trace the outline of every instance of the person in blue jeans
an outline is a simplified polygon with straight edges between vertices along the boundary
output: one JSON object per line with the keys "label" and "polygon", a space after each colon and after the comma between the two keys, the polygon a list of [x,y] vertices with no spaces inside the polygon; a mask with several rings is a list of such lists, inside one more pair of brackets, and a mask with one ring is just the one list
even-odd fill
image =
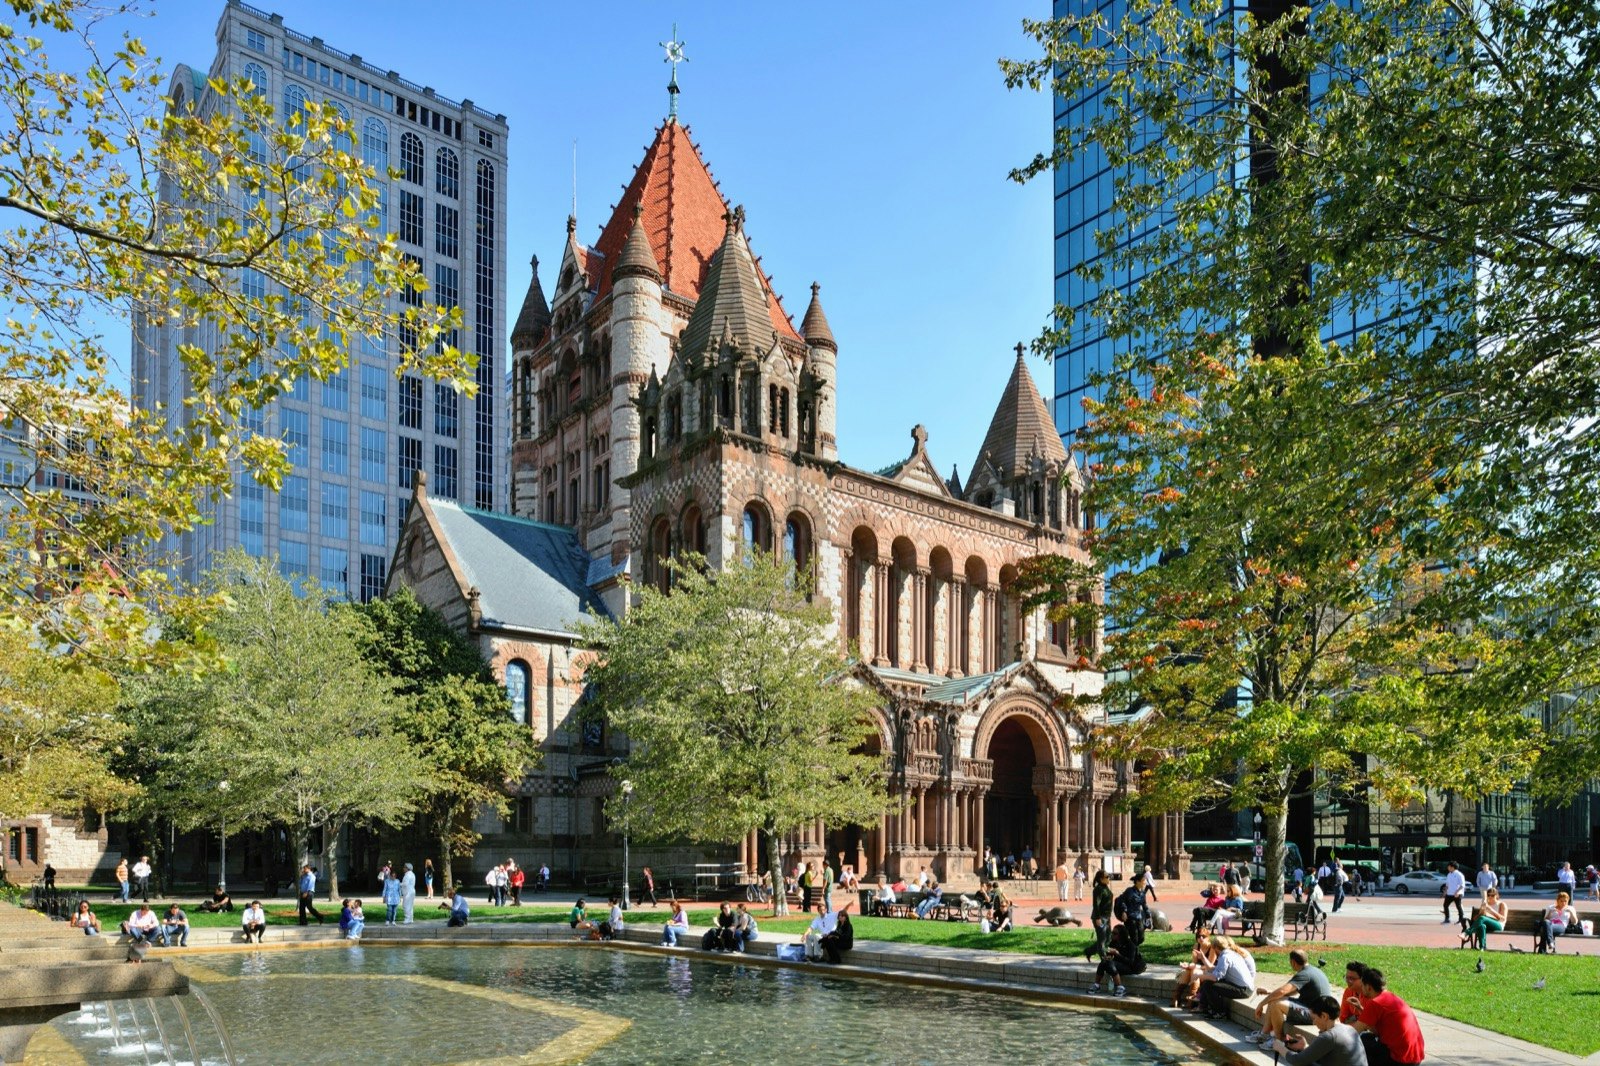
{"label": "person in blue jeans", "polygon": [[169,908],[163,919],[160,931],[163,947],[171,946],[173,940],[177,939],[180,947],[186,947],[189,928],[189,923],[185,913],[178,904],[174,903]]}
{"label": "person in blue jeans", "polygon": [[671,901],[672,913],[664,927],[663,933],[662,944],[671,947],[678,947],[678,941],[689,934],[689,924],[687,916],[680,902],[675,899]]}
{"label": "person in blue jeans", "polygon": [[440,905],[449,907],[448,927],[464,927],[469,923],[470,905],[466,893],[458,889],[452,889],[446,891],[446,903]]}
{"label": "person in blue jeans", "polygon": [[347,939],[354,941],[359,941],[364,931],[365,921],[362,899],[355,899],[352,904],[350,925],[347,931]]}
{"label": "person in blue jeans", "polygon": [[943,888],[936,882],[931,883],[923,899],[916,905],[915,910],[916,915],[919,919],[926,918],[931,911],[942,902]]}
{"label": "person in blue jeans", "polygon": [[386,909],[385,925],[392,925],[396,923],[397,915],[402,896],[402,890],[399,878],[391,876],[383,881],[382,892],[382,900]]}

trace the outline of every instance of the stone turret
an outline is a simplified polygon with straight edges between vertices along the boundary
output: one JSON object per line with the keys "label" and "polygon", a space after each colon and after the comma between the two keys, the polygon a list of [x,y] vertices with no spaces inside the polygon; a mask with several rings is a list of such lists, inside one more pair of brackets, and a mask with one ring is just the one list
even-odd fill
{"label": "stone turret", "polygon": [[[613,479],[627,476],[637,469],[640,457],[642,419],[636,402],[645,385],[665,370],[671,354],[662,302],[662,275],[644,223],[642,205],[635,204],[633,224],[612,273],[613,378],[611,384],[611,443]],[[611,540],[614,555],[625,552],[630,532],[630,491],[618,485],[614,490]]]}
{"label": "stone turret", "polygon": [[814,423],[811,427],[815,454],[826,460],[837,460],[836,411],[837,346],[820,301],[820,285],[814,282],[811,286],[811,300],[804,317],[801,332],[808,349],[808,376],[806,401],[811,407],[805,414]]}

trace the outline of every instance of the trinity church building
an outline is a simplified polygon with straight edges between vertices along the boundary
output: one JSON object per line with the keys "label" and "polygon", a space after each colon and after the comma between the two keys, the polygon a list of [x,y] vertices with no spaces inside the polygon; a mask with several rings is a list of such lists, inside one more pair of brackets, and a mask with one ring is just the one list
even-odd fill
{"label": "trinity church building", "polygon": [[[1105,719],[1059,708],[1060,697],[1100,692],[1096,633],[1049,622],[1042,611],[1023,612],[1009,590],[1020,561],[1043,552],[1083,557],[1078,477],[1019,351],[966,481],[938,474],[923,427],[910,428],[907,457],[880,471],[855,468],[842,459],[836,419],[840,370],[852,353],[832,335],[816,284],[797,327],[752,254],[742,209],[724,201],[686,127],[670,117],[659,129],[593,246],[581,244],[573,218],[548,297],[536,270],[512,333],[511,516],[476,510],[429,496],[420,480],[391,569],[390,588],[407,586],[477,640],[545,754],[520,787],[510,819],[486,818],[476,866],[506,857],[580,876],[620,869],[620,843],[601,813],[613,761],[626,756],[626,738],[573,719],[585,688],[572,625],[586,611],[625,612],[631,583],[666,583],[661,559],[692,550],[719,566],[743,543],[782,553],[814,574],[816,595],[833,610],[841,648],[857,655],[856,679],[879,694],[878,741],[893,791],[914,801],[870,827],[805,825],[785,845],[786,860],[844,856],[862,875],[913,873],[924,864],[956,886],[973,882],[984,847],[1122,871],[1133,834],[1131,816],[1116,810],[1130,786],[1130,767],[1095,764],[1084,741]],[[737,863],[754,875],[759,853],[755,837],[721,849],[633,842],[633,863],[680,869],[695,863]],[[1141,823],[1141,834],[1166,877],[1181,873],[1181,815]]]}

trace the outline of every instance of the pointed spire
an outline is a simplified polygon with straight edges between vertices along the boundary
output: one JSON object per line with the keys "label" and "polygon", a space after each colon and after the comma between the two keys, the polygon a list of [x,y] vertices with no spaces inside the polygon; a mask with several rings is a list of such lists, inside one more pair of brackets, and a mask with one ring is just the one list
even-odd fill
{"label": "pointed spire", "polygon": [[743,231],[744,213],[742,206],[724,212],[725,232],[722,244],[711,260],[699,297],[681,336],[680,351],[696,354],[702,351],[719,335],[741,342],[753,350],[764,351],[773,328],[763,281],[755,265]]}
{"label": "pointed spire", "polygon": [[549,306],[538,277],[538,259],[536,255],[531,259],[532,277],[519,314],[511,333],[513,350],[531,349],[536,346],[548,328],[552,318]]}
{"label": "pointed spire", "polygon": [[962,497],[962,485],[957,464],[952,464],[952,472],[946,484],[952,496],[958,499]]}
{"label": "pointed spire", "polygon": [[631,277],[645,277],[659,284],[662,280],[662,275],[643,223],[643,202],[635,204],[633,226],[612,273],[613,280],[620,280]]}
{"label": "pointed spire", "polygon": [[1025,357],[1025,346],[1019,343],[1012,373],[993,416],[973,471],[974,476],[987,460],[1000,478],[1013,478],[1022,474],[1030,452],[1036,447],[1044,459],[1064,462],[1067,457],[1065,448],[1050,418],[1048,410],[1029,373]]}
{"label": "pointed spire", "polygon": [[808,346],[829,349],[837,353],[837,346],[821,304],[819,295],[820,285],[814,281],[811,286],[811,300],[803,319],[801,333]]}

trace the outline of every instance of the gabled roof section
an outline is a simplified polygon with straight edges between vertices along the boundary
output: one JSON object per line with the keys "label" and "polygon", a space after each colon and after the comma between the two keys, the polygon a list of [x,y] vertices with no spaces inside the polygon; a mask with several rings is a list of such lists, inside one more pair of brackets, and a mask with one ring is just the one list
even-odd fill
{"label": "gabled roof section", "polygon": [[1024,470],[1028,458],[1036,450],[1047,461],[1066,462],[1067,454],[1045,404],[1026,366],[1023,346],[1018,344],[1016,361],[979,452],[979,461],[974,464],[974,478],[985,457],[1004,478],[1014,478]]}
{"label": "gabled roof section", "polygon": [[441,536],[454,558],[462,583],[477,590],[481,625],[570,635],[587,612],[607,613],[588,583],[591,561],[572,529],[460,506],[450,501],[429,496],[427,503]]}
{"label": "gabled roof section", "polygon": [[[618,263],[634,223],[634,205],[642,205],[641,221],[667,290],[692,302],[699,299],[713,256],[723,241],[728,206],[685,127],[677,122],[665,122],[659,129],[592,249],[598,256],[590,262],[599,271],[597,295],[602,298],[612,289],[612,265]],[[770,327],[782,337],[800,339],[764,273],[758,275]]]}
{"label": "gabled roof section", "polygon": [[877,476],[892,480],[938,496],[953,497],[951,488],[938,473],[926,451],[928,433],[920,423],[912,429],[911,433],[914,443],[912,451],[906,459],[876,471]]}

